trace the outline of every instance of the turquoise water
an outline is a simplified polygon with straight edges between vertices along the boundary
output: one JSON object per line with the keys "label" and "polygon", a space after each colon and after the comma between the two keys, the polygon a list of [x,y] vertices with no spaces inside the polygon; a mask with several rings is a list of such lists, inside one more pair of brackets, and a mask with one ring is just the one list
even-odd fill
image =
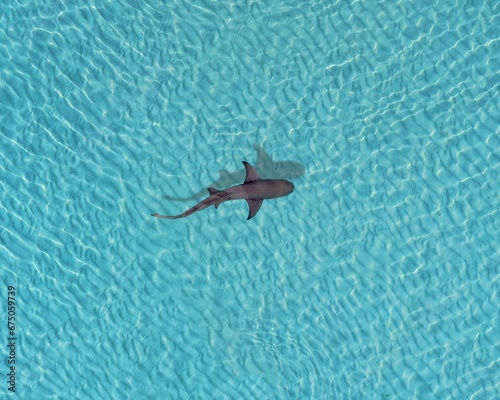
{"label": "turquoise water", "polygon": [[[270,2],[160,1],[137,2],[5,2],[0,5],[0,227],[2,398],[7,397],[7,286],[16,288],[16,395],[24,399],[500,399],[499,289],[500,261],[499,175],[500,171],[500,3],[494,1]],[[206,197],[205,187],[223,188],[243,182],[243,159],[255,165],[263,177],[291,179],[296,191],[286,198],[268,201],[250,222],[245,202],[229,202],[176,221],[156,220],[149,213],[178,214]]]}

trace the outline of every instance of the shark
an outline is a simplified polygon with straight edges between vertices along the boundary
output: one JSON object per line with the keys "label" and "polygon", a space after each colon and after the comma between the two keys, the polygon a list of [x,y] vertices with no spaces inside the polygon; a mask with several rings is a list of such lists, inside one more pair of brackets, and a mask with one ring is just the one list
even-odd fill
{"label": "shark", "polygon": [[217,209],[221,203],[232,200],[239,200],[244,199],[248,203],[249,209],[248,220],[254,217],[260,209],[264,200],[277,198],[286,196],[294,191],[294,186],[290,181],[282,179],[261,179],[255,168],[247,162],[243,161],[246,172],[246,177],[244,183],[221,190],[213,188],[208,188],[210,196],[181,214],[172,216],[162,215],[157,213],[151,214],[153,217],[165,219],[177,219],[186,217],[213,205]]}

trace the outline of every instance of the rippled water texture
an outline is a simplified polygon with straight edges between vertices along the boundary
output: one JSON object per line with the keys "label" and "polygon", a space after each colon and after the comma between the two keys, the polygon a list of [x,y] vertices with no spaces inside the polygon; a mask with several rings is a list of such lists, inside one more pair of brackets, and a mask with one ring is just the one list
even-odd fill
{"label": "rippled water texture", "polygon": [[[499,294],[500,5],[495,1],[273,2],[167,1],[60,2],[37,1],[0,4],[0,254],[1,308],[6,310],[8,284],[17,289],[17,395],[26,399],[500,399]],[[255,165],[264,178],[292,179],[296,190],[287,198],[265,201],[257,216],[248,222],[246,202],[229,202],[176,221],[156,220],[149,213],[178,214],[207,196],[206,187],[224,188],[244,181],[243,159]],[[8,359],[6,320],[2,317],[2,358]],[[0,373],[7,374],[7,362],[3,362]]]}

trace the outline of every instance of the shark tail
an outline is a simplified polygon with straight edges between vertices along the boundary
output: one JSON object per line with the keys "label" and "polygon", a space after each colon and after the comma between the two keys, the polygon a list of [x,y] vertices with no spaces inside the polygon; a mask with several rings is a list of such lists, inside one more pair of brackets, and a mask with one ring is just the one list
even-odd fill
{"label": "shark tail", "polygon": [[154,217],[164,219],[176,219],[184,217],[182,216],[184,215],[171,216],[161,215],[157,213],[153,214],[150,214]]}

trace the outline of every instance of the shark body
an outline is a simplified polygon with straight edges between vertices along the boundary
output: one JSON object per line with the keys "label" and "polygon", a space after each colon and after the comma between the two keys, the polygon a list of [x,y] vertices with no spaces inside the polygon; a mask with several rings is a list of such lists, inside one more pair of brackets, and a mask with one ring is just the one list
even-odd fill
{"label": "shark body", "polygon": [[167,219],[177,219],[182,218],[214,205],[216,209],[222,203],[226,201],[245,199],[249,206],[249,214],[247,220],[253,218],[259,210],[264,200],[282,197],[291,193],[294,189],[294,185],[290,181],[279,179],[273,179],[265,180],[261,179],[254,167],[244,161],[243,163],[246,170],[246,178],[243,184],[235,186],[222,190],[212,188],[208,188],[210,196],[201,202],[181,214],[173,216],[160,215],[156,213],[151,215],[158,218]]}

